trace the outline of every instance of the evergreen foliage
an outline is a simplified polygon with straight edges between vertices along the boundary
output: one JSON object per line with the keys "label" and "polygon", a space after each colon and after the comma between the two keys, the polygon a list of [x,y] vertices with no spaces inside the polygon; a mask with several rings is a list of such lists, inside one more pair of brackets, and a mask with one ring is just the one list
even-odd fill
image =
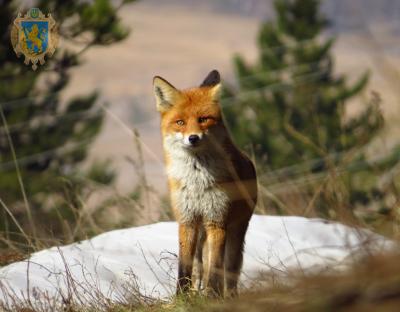
{"label": "evergreen foliage", "polygon": [[[258,38],[259,55],[256,64],[248,64],[240,55],[233,58],[239,87],[226,86],[224,90],[223,111],[236,143],[254,155],[258,161],[260,173],[270,172],[262,182],[267,185],[282,180],[329,172],[340,176],[341,197],[337,195],[338,190],[332,191],[332,185],[324,185],[324,189],[315,200],[315,204],[324,216],[334,217],[330,207],[342,206],[350,211],[358,204],[366,204],[382,198],[383,192],[378,186],[379,175],[393,166],[397,162],[393,157],[377,170],[365,157],[365,148],[375,137],[383,125],[383,117],[379,109],[380,98],[376,93],[366,102],[357,116],[348,119],[346,113],[349,100],[360,94],[365,88],[368,82],[369,72],[364,73],[355,83],[349,83],[346,75],[334,73],[334,63],[331,52],[335,39],[320,35],[330,24],[320,11],[320,0],[274,0],[276,18],[261,25]],[[308,190],[311,196],[316,192],[314,188]]]}
{"label": "evergreen foliage", "polygon": [[[115,2],[108,0],[78,1],[40,0],[34,3],[44,14],[51,13],[56,22],[61,39],[72,44],[75,49],[58,47],[55,54],[50,58],[46,57],[46,63],[35,71],[23,63],[23,57],[17,59],[10,42],[10,30],[22,3],[18,1],[7,1],[2,3],[0,14],[0,109],[4,118],[0,121],[0,198],[12,211],[15,217],[29,233],[34,232],[33,220],[26,220],[30,212],[39,229],[42,223],[44,230],[57,232],[59,226],[57,218],[65,213],[71,203],[57,207],[46,207],[45,203],[60,197],[64,198],[69,185],[75,185],[76,192],[74,196],[78,196],[84,186],[76,181],[77,174],[91,178],[98,178],[99,182],[112,183],[113,175],[108,167],[98,167],[88,172],[79,172],[77,167],[87,156],[88,147],[100,130],[103,119],[103,112],[95,105],[99,95],[97,91],[86,90],[83,95],[63,102],[60,95],[69,82],[71,69],[79,65],[85,52],[93,46],[107,46],[122,40],[128,36],[129,30],[122,25],[118,16],[118,10],[129,1],[124,0],[118,7],[113,6]],[[15,223],[3,209],[0,220],[0,231],[17,232]],[[27,213],[22,194],[10,141],[13,145],[30,207]],[[99,168],[104,168],[104,173],[100,172]],[[61,223],[69,220],[61,218]]]}

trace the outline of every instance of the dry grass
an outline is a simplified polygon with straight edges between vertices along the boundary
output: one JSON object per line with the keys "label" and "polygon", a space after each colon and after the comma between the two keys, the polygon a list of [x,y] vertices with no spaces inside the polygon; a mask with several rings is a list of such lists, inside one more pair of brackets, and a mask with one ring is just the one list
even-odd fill
{"label": "dry grass", "polygon": [[1,255],[0,256],[0,267],[3,266],[4,266],[13,262],[20,261],[24,260],[26,257],[27,256],[22,253],[10,250],[3,250]]}
{"label": "dry grass", "polygon": [[332,274],[320,274],[307,276],[301,275],[293,277],[289,285],[280,284],[255,291],[242,294],[241,298],[219,306],[214,310],[231,311],[397,311],[400,304],[400,269],[398,265],[400,258],[399,254],[373,256],[363,259],[344,272]]}

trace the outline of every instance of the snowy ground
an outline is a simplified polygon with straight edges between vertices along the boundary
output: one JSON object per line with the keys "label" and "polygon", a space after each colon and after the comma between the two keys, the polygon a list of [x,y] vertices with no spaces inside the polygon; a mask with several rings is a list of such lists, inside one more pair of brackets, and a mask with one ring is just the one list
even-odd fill
{"label": "snowy ground", "polygon": [[[108,299],[123,302],[130,296],[144,296],[154,298],[167,298],[174,294],[177,262],[177,224],[173,222],[163,222],[144,226],[119,230],[105,233],[88,240],[61,247],[55,247],[35,253],[29,260],[11,264],[0,269],[0,300],[10,306],[16,298],[43,304],[52,300],[57,302],[68,301],[72,298],[77,303],[93,305],[93,303]],[[261,272],[275,272],[283,275],[293,269],[310,271],[342,268],[361,251],[387,249],[393,244],[380,236],[365,230],[358,230],[347,226],[318,219],[308,219],[299,217],[254,216],[251,221],[247,235],[243,271],[241,278],[241,287],[251,287]]]}

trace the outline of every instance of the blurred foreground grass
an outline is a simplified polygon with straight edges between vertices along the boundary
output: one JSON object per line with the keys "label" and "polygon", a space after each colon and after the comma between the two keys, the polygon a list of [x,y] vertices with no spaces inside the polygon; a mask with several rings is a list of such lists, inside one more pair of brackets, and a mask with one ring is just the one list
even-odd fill
{"label": "blurred foreground grass", "polygon": [[[375,311],[392,312],[399,311],[400,303],[400,254],[388,254],[363,258],[345,272],[323,273],[305,276],[298,272],[284,282],[278,282],[260,289],[248,290],[242,293],[239,298],[223,300],[208,299],[199,295],[193,294],[176,298],[170,303],[159,303],[125,306],[120,305],[109,307],[109,311],[117,312],[138,311],[241,311],[247,312],[258,311],[311,311]],[[260,277],[261,283],[264,278]],[[79,309],[75,311],[86,311]]]}

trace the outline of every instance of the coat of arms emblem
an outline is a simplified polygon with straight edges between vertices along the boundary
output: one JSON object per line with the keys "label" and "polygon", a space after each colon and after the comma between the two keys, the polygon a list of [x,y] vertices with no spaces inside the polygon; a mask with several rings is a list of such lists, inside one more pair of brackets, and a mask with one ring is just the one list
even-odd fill
{"label": "coat of arms emblem", "polygon": [[47,14],[47,18],[38,8],[32,8],[23,16],[19,13],[13,24],[11,32],[11,40],[14,50],[18,57],[24,54],[25,58],[24,64],[29,65],[31,62],[33,70],[37,70],[38,61],[42,66],[45,62],[45,55],[51,56],[54,52],[58,42],[58,37],[55,20],[52,18],[51,14]]}

